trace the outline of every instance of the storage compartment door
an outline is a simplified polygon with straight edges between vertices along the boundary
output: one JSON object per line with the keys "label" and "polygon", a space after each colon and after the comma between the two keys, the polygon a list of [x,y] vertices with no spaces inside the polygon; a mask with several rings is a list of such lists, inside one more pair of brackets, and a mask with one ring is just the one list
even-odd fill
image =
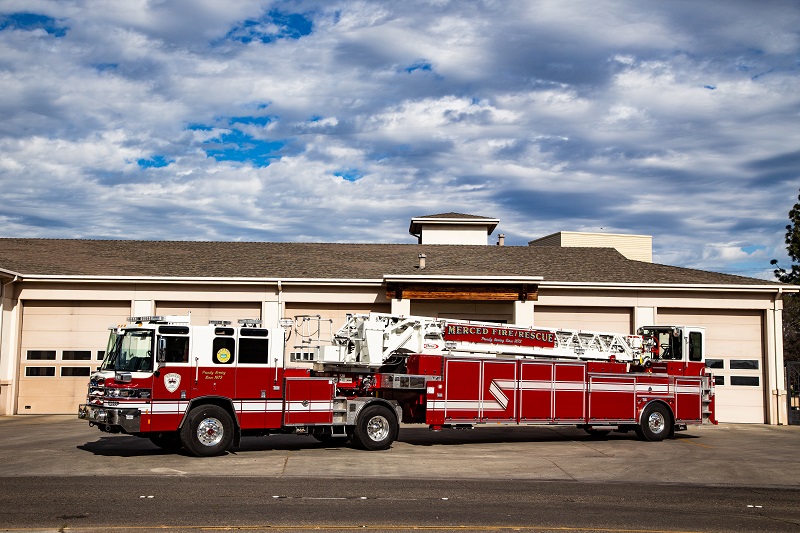
{"label": "storage compartment door", "polygon": [[558,422],[584,422],[586,414],[586,379],[587,373],[586,364],[554,363],[554,419]]}
{"label": "storage compartment door", "polygon": [[333,407],[334,385],[333,380],[329,378],[287,378],[285,389],[284,416],[284,424],[288,426],[297,426],[317,424],[331,424],[333,420]]}
{"label": "storage compartment door", "polygon": [[636,412],[635,377],[619,376],[591,376],[589,390],[589,416],[590,422],[603,423],[630,421],[636,421]]}

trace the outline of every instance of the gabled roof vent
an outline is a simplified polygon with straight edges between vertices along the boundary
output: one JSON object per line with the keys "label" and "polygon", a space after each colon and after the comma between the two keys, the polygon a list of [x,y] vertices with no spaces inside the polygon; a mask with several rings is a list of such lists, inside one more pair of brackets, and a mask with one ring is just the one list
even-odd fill
{"label": "gabled roof vent", "polygon": [[488,238],[499,223],[499,219],[458,213],[443,213],[412,218],[408,233],[418,238],[418,244],[488,245]]}

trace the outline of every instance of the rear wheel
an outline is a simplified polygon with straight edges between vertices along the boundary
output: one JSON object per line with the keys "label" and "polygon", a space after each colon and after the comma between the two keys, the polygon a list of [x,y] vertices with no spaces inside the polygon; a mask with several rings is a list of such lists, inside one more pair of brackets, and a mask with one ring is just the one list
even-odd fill
{"label": "rear wheel", "polygon": [[360,448],[367,450],[381,450],[389,448],[398,435],[399,429],[399,425],[395,413],[385,406],[381,405],[375,405],[364,408],[360,414],[356,423],[352,437],[354,444]]}
{"label": "rear wheel", "polygon": [[645,408],[642,418],[642,424],[636,427],[636,433],[642,440],[653,441],[661,441],[668,437],[672,432],[672,419],[668,409],[663,405],[659,403],[652,403]]}
{"label": "rear wheel", "polygon": [[234,431],[232,419],[226,410],[216,405],[203,405],[192,410],[189,414],[188,418],[181,431],[181,440],[188,451],[196,456],[212,456],[224,453],[232,443]]}

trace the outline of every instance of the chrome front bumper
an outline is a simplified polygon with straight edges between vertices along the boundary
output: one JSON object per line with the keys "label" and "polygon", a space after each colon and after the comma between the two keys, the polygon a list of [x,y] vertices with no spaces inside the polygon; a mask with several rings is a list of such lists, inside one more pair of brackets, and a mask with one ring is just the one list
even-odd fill
{"label": "chrome front bumper", "polygon": [[91,425],[103,426],[108,429],[113,428],[118,428],[125,433],[136,433],[140,432],[140,422],[141,414],[139,409],[135,408],[121,408],[109,407],[87,404],[80,404],[78,411],[78,418],[89,421]]}

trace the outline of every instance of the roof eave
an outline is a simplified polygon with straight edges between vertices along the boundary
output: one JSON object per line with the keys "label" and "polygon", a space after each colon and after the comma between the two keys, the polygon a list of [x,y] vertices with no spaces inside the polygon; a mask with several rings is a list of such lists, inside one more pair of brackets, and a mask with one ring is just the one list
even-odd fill
{"label": "roof eave", "polygon": [[2,268],[0,268],[0,277],[18,278],[23,276],[22,274],[17,272]]}
{"label": "roof eave", "polygon": [[774,284],[754,285],[742,284],[701,284],[679,283],[629,283],[607,282],[578,282],[544,281],[539,284],[541,288],[573,288],[596,289],[617,289],[630,290],[653,289],[707,291],[742,291],[790,293],[800,292],[800,286],[794,285]]}
{"label": "roof eave", "polygon": [[98,283],[121,282],[152,283],[198,283],[251,284],[277,284],[316,285],[382,285],[383,280],[379,278],[299,278],[277,277],[196,277],[186,276],[180,277],[158,276],[93,276],[71,275],[32,275],[24,277],[25,281],[54,282],[67,282],[76,283],[85,282]]}
{"label": "roof eave", "polygon": [[390,275],[388,274],[383,276],[383,280],[387,282],[403,282],[426,283],[451,283],[455,282],[465,284],[479,284],[483,283],[506,284],[512,284],[527,283],[540,284],[544,278],[540,276],[469,276],[447,275]]}

